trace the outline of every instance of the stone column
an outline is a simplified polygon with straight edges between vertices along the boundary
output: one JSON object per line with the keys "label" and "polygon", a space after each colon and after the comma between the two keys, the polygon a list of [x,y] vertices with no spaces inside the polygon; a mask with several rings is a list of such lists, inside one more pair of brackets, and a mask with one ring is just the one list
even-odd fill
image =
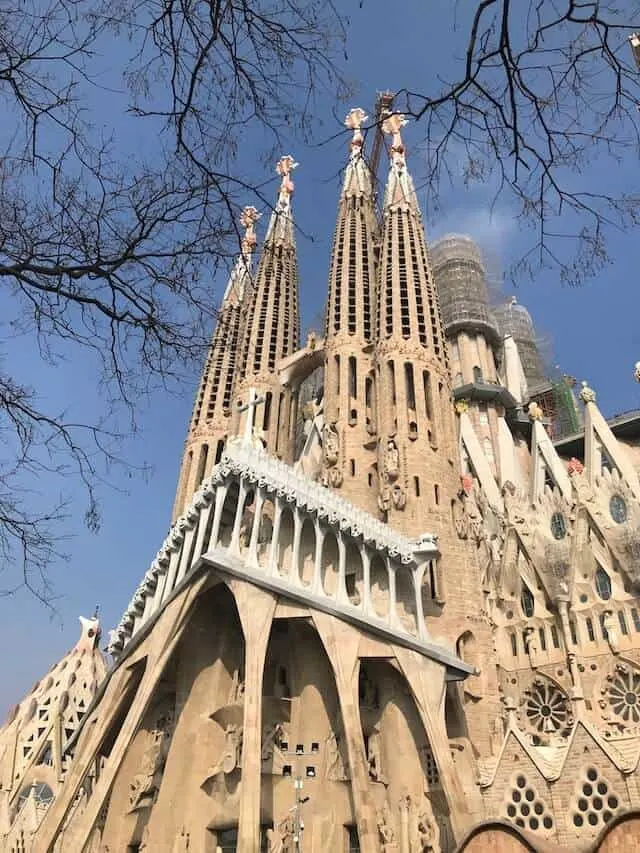
{"label": "stone column", "polygon": [[256,853],[260,848],[261,753],[262,723],[262,697],[264,664],[277,598],[273,594],[240,580],[232,580],[231,586],[236,601],[245,639],[245,691],[243,717],[243,733],[242,766],[237,853]]}

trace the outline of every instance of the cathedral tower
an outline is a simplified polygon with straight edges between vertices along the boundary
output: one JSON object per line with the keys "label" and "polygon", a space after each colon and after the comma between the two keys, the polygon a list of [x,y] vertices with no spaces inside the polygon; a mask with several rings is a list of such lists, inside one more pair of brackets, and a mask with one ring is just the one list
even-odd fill
{"label": "cathedral tower", "polygon": [[251,290],[251,260],[256,241],[254,226],[260,215],[254,207],[245,207],[242,214],[241,223],[245,229],[241,254],[232,271],[224,295],[218,323],[210,346],[195,402],[180,473],[172,520],[176,520],[190,503],[193,494],[220,459],[230,431],[231,423],[233,391],[237,367],[239,345],[243,322],[243,309]]}
{"label": "cathedral tower", "polygon": [[[238,432],[244,430],[246,418],[252,417],[257,435],[263,440],[268,451],[272,454],[292,461],[294,432],[289,428],[291,405],[290,389],[281,387],[277,370],[278,362],[290,355],[297,349],[299,340],[299,319],[297,259],[290,199],[295,187],[290,176],[297,164],[290,155],[281,158],[276,168],[281,180],[276,207],[271,216],[256,275],[252,296],[247,306],[246,324],[243,335],[238,387],[235,396],[237,408]],[[257,404],[252,400],[256,393],[263,405],[250,415],[244,406],[249,402],[252,409]]]}
{"label": "cathedral tower", "polygon": [[427,255],[423,225],[412,179],[406,167],[405,154],[400,132],[405,122],[401,115],[391,115],[384,121],[383,130],[393,136],[391,164],[384,199],[377,315],[376,357],[378,376],[378,420],[380,456],[380,508],[386,513],[387,521],[410,535],[418,535],[427,525],[440,535],[451,527],[449,505],[459,486],[454,460],[456,455],[454,426],[451,414],[449,369],[441,314]]}
{"label": "cathedral tower", "polygon": [[324,477],[330,486],[341,487],[342,493],[364,509],[376,514],[378,485],[376,443],[375,382],[373,364],[373,333],[375,266],[374,240],[377,228],[370,171],[363,157],[363,137],[360,127],[367,117],[362,109],[352,109],[344,123],[354,131],[340,199],[331,260],[325,336],[325,434]]}
{"label": "cathedral tower", "polygon": [[504,388],[497,383],[496,354],[501,342],[500,335],[490,310],[485,267],[479,247],[468,236],[452,234],[442,238],[430,246],[430,257],[440,302],[451,367],[453,393],[457,408],[467,410],[480,441],[484,454],[494,476],[498,474],[499,444],[499,432],[498,417],[504,414]]}

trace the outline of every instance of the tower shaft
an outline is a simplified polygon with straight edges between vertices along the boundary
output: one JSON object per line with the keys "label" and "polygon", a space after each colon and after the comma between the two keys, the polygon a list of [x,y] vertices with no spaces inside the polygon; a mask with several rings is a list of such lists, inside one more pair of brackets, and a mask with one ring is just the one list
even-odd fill
{"label": "tower shaft", "polygon": [[345,122],[354,131],[349,162],[346,169],[338,210],[331,262],[325,334],[325,389],[324,393],[325,431],[324,478],[328,485],[340,488],[345,497],[372,513],[377,514],[377,479],[375,381],[373,351],[373,327],[375,283],[375,238],[377,229],[371,175],[362,155],[363,136],[359,128],[366,117],[361,109],[350,111]]}

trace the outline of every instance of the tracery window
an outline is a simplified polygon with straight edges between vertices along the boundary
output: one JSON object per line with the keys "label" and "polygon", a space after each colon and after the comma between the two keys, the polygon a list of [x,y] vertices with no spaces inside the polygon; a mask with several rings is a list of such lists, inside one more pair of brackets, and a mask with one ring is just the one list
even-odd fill
{"label": "tracery window", "polygon": [[610,600],[612,591],[611,585],[611,581],[607,573],[600,566],[595,573],[595,585],[598,596],[604,600]]}
{"label": "tracery window", "polygon": [[623,524],[627,519],[627,506],[625,500],[621,495],[616,494],[611,497],[609,505],[610,512],[613,519],[616,523]]}
{"label": "tracery window", "polygon": [[640,723],[640,673],[636,672],[628,667],[618,666],[614,674],[610,677],[606,695],[608,703],[615,714],[627,722],[635,724]]}
{"label": "tracery window", "polygon": [[567,529],[564,515],[560,512],[554,512],[551,517],[551,531],[554,538],[561,541],[566,535]]}
{"label": "tracery window", "polygon": [[562,731],[571,723],[569,709],[566,698],[555,684],[539,680],[535,682],[527,692],[528,696],[525,706],[525,711],[529,724],[535,731],[548,733]]}
{"label": "tracery window", "polygon": [[534,597],[528,587],[522,582],[521,601],[521,606],[523,613],[526,617],[531,617],[534,615],[535,605]]}

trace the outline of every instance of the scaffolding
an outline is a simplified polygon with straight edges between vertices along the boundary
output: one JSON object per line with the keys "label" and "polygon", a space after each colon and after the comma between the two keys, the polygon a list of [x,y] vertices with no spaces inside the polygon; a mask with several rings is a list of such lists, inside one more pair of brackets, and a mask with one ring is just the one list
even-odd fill
{"label": "scaffolding", "polygon": [[486,269],[482,253],[478,245],[466,235],[449,234],[429,245],[429,252],[434,278],[438,292],[445,330],[448,337],[460,330],[475,330],[484,334],[493,342],[497,342],[500,334],[490,311]]}
{"label": "scaffolding", "polygon": [[532,396],[538,387],[548,385],[549,381],[546,375],[536,335],[530,314],[524,306],[518,304],[514,297],[506,303],[496,306],[492,312],[502,337],[509,336],[513,337],[518,349],[523,369]]}

